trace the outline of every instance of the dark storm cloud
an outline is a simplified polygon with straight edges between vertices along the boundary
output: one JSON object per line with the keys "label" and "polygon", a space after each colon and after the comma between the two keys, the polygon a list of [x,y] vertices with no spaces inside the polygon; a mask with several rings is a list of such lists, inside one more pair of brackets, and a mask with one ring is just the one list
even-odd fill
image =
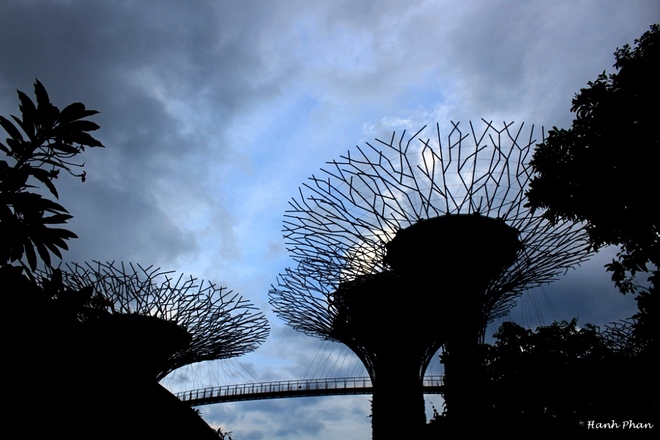
{"label": "dark storm cloud", "polygon": [[[171,265],[179,255],[193,252],[198,250],[196,238],[190,233],[177,228],[169,219],[168,214],[159,209],[149,196],[139,195],[133,190],[106,187],[90,182],[76,190],[75,217],[70,223],[71,230],[75,231],[80,239],[71,241],[66,260],[78,262],[94,260],[111,261],[120,258],[126,261],[134,261],[143,264],[171,264],[163,269],[175,269]],[[94,251],[79,247],[77,243],[88,243],[95,242]]]}
{"label": "dark storm cloud", "polygon": [[540,325],[548,325],[555,321],[577,319],[580,326],[588,323],[604,327],[615,321],[628,318],[637,312],[636,302],[631,295],[622,295],[615,287],[611,279],[611,273],[607,272],[604,265],[612,261],[616,254],[616,247],[609,247],[594,255],[579,266],[558,275],[555,281],[524,293],[519,299],[516,306],[509,315],[491,324],[486,334],[487,338],[496,332],[501,321],[512,321],[533,329]]}
{"label": "dark storm cloud", "polygon": [[[266,15],[253,15],[250,7],[237,8],[233,2],[149,2],[67,1],[27,2],[4,2],[0,9],[0,57],[7,61],[0,68],[0,108],[4,113],[17,113],[16,88],[31,94],[34,77],[44,83],[54,103],[61,107],[78,100],[101,112],[93,118],[102,128],[95,134],[108,148],[104,151],[87,151],[84,158],[89,179],[98,184],[74,185],[62,178],[59,183],[63,197],[69,190],[81,196],[69,198],[66,207],[75,215],[86,211],[85,225],[98,231],[101,226],[113,225],[85,256],[98,252],[108,256],[115,250],[115,258],[125,259],[132,255],[169,260],[195,246],[184,226],[171,220],[172,211],[177,209],[175,199],[167,209],[156,194],[158,182],[188,189],[191,198],[200,198],[200,204],[212,203],[203,188],[193,188],[192,180],[199,182],[212,172],[215,183],[213,198],[218,218],[229,218],[222,214],[222,187],[231,156],[223,141],[228,123],[255,101],[277,93],[278,71],[254,75],[267,69],[262,65],[258,32],[251,31]],[[200,134],[196,124],[207,127],[211,133]],[[140,243],[141,252],[129,248],[130,243]],[[225,160],[210,168],[218,156]],[[155,248],[165,245],[165,252],[158,253]],[[81,234],[93,234],[82,226]],[[259,5],[262,14],[269,6]]]}
{"label": "dark storm cloud", "polygon": [[481,116],[495,114],[510,118],[521,116],[536,124],[563,125],[570,124],[570,98],[605,69],[611,72],[614,48],[630,43],[646,31],[658,12],[657,5],[647,1],[633,1],[626,3],[625,13],[617,2],[583,1],[522,2],[515,0],[465,1],[456,16],[457,20],[447,23],[447,32],[437,47],[444,55],[444,74],[450,74],[457,82],[458,92],[463,98],[458,112],[468,109],[481,109]]}
{"label": "dark storm cloud", "polygon": [[148,1],[138,2],[91,0],[87,1],[21,2],[4,2],[1,35],[3,39],[3,57],[15,61],[8,66],[3,66],[3,82],[11,86],[31,80],[26,75],[43,77],[44,83],[51,77],[58,80],[58,90],[68,87],[68,91],[96,90],[106,99],[121,93],[121,89],[114,89],[124,81],[133,82],[142,68],[149,69],[172,90],[182,95],[216,91],[221,93],[221,102],[229,106],[239,106],[253,93],[263,94],[267,87],[259,88],[253,78],[244,74],[245,70],[258,68],[261,62],[254,41],[260,33],[251,31],[251,26],[259,26],[259,16],[253,16],[249,8],[235,8],[233,2],[206,1],[193,3]]}

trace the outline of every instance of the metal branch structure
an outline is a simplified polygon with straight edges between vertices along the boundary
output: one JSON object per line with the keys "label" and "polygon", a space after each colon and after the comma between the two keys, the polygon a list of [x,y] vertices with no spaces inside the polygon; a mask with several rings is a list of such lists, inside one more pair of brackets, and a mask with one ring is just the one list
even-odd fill
{"label": "metal branch structure", "polygon": [[[128,317],[148,317],[146,328],[140,325],[140,334],[124,335],[135,340],[117,342],[126,346],[137,344],[137,350],[147,351],[160,344],[168,345],[167,336],[174,332],[158,334],[168,322],[185,331],[185,343],[168,352],[167,357],[157,366],[157,381],[178,368],[197,362],[232,358],[255,350],[266,338],[269,332],[267,318],[245,299],[238,294],[213,284],[182,275],[174,276],[173,272],[162,271],[158,268],[122,264],[94,262],[83,265],[76,264],[70,265],[61,273],[65,287],[77,291],[93,285],[93,302],[99,308],[113,316]],[[124,320],[120,325],[126,325],[128,321]],[[136,329],[134,325],[127,329]]]}
{"label": "metal branch structure", "polygon": [[474,400],[479,397],[465,386],[475,381],[480,369],[478,350],[487,322],[508,313],[524,290],[548,283],[590,256],[589,244],[583,226],[569,221],[552,224],[525,205],[525,196],[532,173],[528,165],[536,140],[534,128],[523,130],[524,124],[505,123],[501,126],[482,120],[483,124],[470,124],[464,129],[453,121],[444,139],[438,123],[433,131],[425,127],[409,135],[406,131],[387,140],[377,139],[331,162],[301,187],[299,196],[292,199],[284,220],[284,237],[296,267],[286,269],[270,292],[270,302],[278,316],[299,332],[348,345],[365,364],[374,385],[372,424],[374,438],[388,438],[392,417],[408,428],[422,429],[425,419],[421,383],[430,359],[443,345],[445,350],[446,400],[450,414],[475,414]]}
{"label": "metal branch structure", "polygon": [[631,355],[638,355],[641,350],[641,348],[638,342],[635,338],[635,327],[638,321],[634,316],[632,318],[611,322],[607,324],[601,334],[602,337],[607,347],[611,349],[616,353],[621,353]]}

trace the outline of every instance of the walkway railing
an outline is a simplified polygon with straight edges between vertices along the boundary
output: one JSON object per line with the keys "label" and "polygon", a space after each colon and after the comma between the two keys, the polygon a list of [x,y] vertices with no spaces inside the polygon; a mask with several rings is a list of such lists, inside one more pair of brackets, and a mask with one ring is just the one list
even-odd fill
{"label": "walkway railing", "polygon": [[[373,390],[370,377],[354,377],[348,378],[312,379],[256,383],[220,386],[180,392],[176,394],[178,398],[192,406],[196,406],[224,402],[296,397],[351,394],[371,394]],[[424,394],[442,394],[444,376],[426,376],[423,382]]]}

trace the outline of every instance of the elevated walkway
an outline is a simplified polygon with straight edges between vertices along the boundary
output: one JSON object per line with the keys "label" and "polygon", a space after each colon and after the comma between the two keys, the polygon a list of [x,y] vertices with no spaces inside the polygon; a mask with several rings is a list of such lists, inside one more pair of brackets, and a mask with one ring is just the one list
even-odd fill
{"label": "elevated walkway", "polygon": [[[225,402],[300,397],[315,396],[372,394],[373,388],[369,377],[353,377],[346,378],[311,379],[254,383],[213,387],[180,392],[175,395],[182,401],[192,406],[198,406]],[[426,376],[423,383],[424,394],[442,394],[444,376]]]}

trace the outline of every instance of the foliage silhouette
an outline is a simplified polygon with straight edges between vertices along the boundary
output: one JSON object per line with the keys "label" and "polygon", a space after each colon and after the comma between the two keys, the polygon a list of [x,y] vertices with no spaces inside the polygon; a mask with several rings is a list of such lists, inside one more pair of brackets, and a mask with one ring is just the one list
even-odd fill
{"label": "foliage silhouette", "polygon": [[[630,350],[619,349],[625,344],[616,344],[595,326],[587,324],[579,328],[575,319],[570,322],[563,321],[531,330],[510,322],[503,323],[494,336],[494,345],[482,345],[482,350],[488,411],[478,420],[493,434],[504,433],[515,438],[526,438],[535,433],[543,432],[544,436],[557,435],[571,435],[582,438],[622,438],[621,430],[601,431],[589,429],[589,421],[596,423],[633,421],[637,423],[654,424],[653,428],[625,432],[626,438],[654,438],[657,433],[657,383],[649,380],[653,365]],[[427,438],[435,438],[448,430],[467,430],[462,426],[457,426],[455,421],[443,414],[435,417],[427,426]]]}
{"label": "foliage silhouette", "polygon": [[604,414],[593,413],[591,406],[598,401],[600,381],[594,380],[596,375],[600,379],[607,378],[612,371],[605,372],[602,363],[610,353],[600,337],[596,328],[587,324],[584,328],[577,328],[577,321],[557,323],[531,331],[512,323],[504,323],[494,336],[497,342],[492,346],[487,346],[485,367],[491,382],[491,393],[494,413],[501,415],[522,415],[539,420],[545,419],[550,423],[560,423],[565,426],[572,422],[577,428],[579,421],[598,419]]}
{"label": "foliage silhouette", "polygon": [[538,145],[531,162],[536,175],[531,181],[528,193],[529,205],[534,209],[545,209],[544,215],[553,222],[562,219],[573,219],[586,222],[592,246],[617,245],[621,248],[616,260],[607,266],[617,286],[624,294],[638,289],[634,277],[637,272],[646,272],[648,263],[660,268],[660,210],[652,208],[659,191],[657,173],[660,162],[660,133],[658,129],[660,94],[660,26],[655,24],[637,40],[634,49],[627,45],[616,50],[614,66],[618,72],[609,75],[604,72],[573,98],[571,110],[576,115],[570,129],[553,128],[544,142]]}
{"label": "foliage silhouette", "polygon": [[[660,163],[660,133],[658,129],[660,93],[660,25],[654,24],[635,43],[634,47],[626,45],[614,52],[616,73],[603,73],[575,96],[571,109],[576,115],[570,129],[553,129],[544,143],[538,145],[531,162],[535,175],[527,192],[531,209],[546,209],[544,214],[549,220],[572,219],[586,222],[590,240],[595,249],[606,244],[620,246],[618,257],[606,266],[621,293],[636,293],[638,312],[629,321],[618,324],[618,330],[628,329],[632,332],[626,343],[635,349],[637,362],[654,362],[653,355],[659,351],[660,317],[660,212],[654,205],[660,191],[657,174]],[[656,375],[641,366],[639,373],[647,372],[645,379],[657,387]],[[651,272],[647,287],[637,281],[639,273]]]}
{"label": "foliage silhouette", "polygon": [[[51,265],[51,253],[61,259],[61,249],[68,249],[66,241],[77,236],[69,230],[50,226],[65,224],[71,217],[64,207],[36,192],[36,183],[41,183],[57,199],[59,195],[53,182],[62,170],[85,181],[85,172],[75,173],[76,168],[82,168],[84,164],[75,162],[76,156],[83,152],[86,147],[104,147],[101,143],[88,133],[100,127],[86,118],[99,112],[86,109],[84,104],[76,102],[60,110],[52,104],[43,85],[36,79],[34,87],[37,105],[24,93],[18,90],[21,118],[11,115],[14,122],[0,115],[0,124],[9,136],[4,144],[0,143],[0,150],[6,153],[10,161],[0,160],[0,237],[4,245],[0,248],[0,264],[5,265],[19,261],[28,272],[36,270],[38,262],[37,255],[47,267]],[[28,266],[22,260],[24,255]]]}

